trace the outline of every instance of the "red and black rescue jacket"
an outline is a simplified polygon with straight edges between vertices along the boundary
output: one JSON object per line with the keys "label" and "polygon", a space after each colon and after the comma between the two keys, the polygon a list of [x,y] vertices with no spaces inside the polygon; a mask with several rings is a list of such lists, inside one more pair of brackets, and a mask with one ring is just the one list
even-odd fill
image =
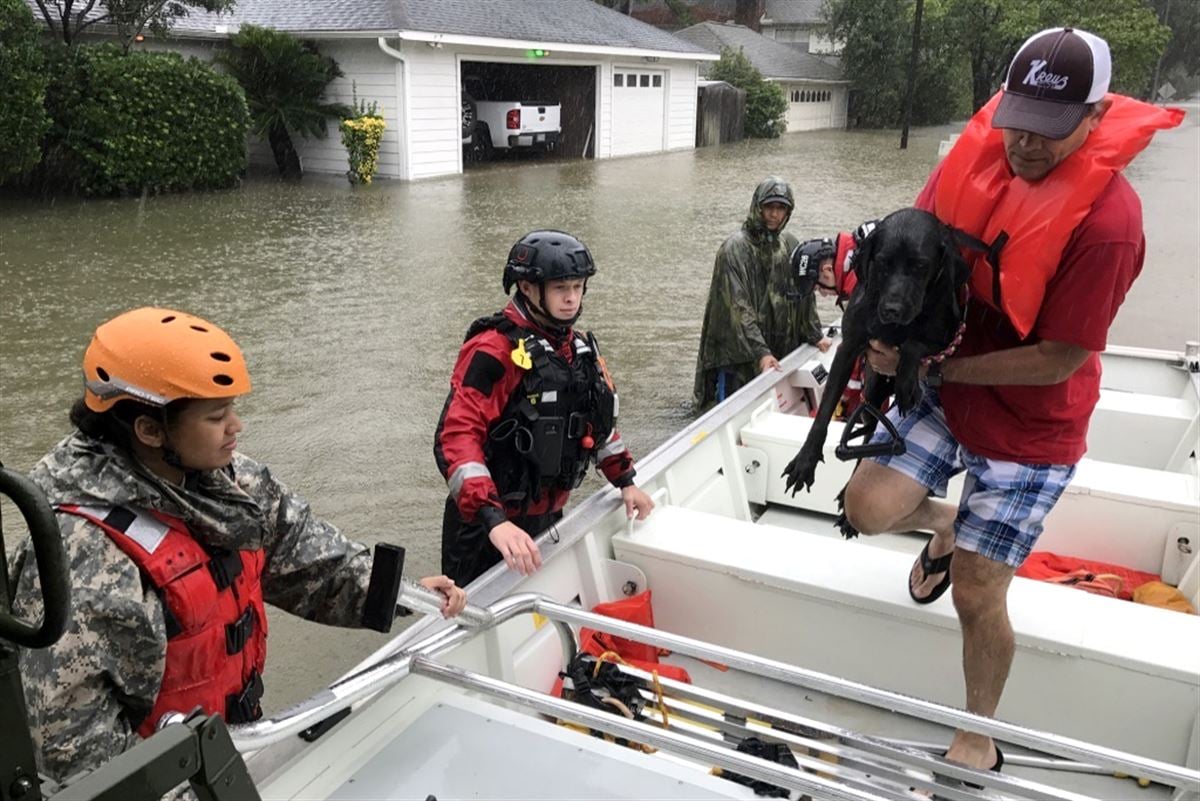
{"label": "red and black rescue jacket", "polygon": [[597,463],[610,482],[619,487],[633,484],[633,460],[615,427],[618,405],[617,396],[593,337],[570,330],[558,338],[538,326],[511,302],[501,313],[475,321],[468,333],[452,374],[451,389],[435,434],[435,458],[464,521],[480,521],[490,528],[503,520],[561,510],[591,464]]}

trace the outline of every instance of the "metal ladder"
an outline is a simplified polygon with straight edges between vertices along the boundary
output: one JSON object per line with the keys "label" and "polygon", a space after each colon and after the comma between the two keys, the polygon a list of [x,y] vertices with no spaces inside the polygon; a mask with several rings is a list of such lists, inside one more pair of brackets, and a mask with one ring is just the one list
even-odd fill
{"label": "metal ladder", "polygon": [[[1150,779],[1177,789],[1176,798],[1200,798],[1200,771],[985,717],[697,640],[599,615],[528,592],[504,598],[487,608],[469,607],[452,626],[435,633],[408,649],[347,677],[309,699],[268,719],[232,729],[234,743],[242,752],[259,749],[319,723],[325,718],[416,674],[541,713],[804,794],[841,801],[936,798],[958,801],[993,797],[1073,801],[1087,796],[1007,774],[976,770],[946,760],[914,744],[869,735],[628,668],[620,668],[639,681],[644,698],[658,700],[659,686],[669,722],[652,712],[653,723],[631,720],[440,662],[436,659],[477,634],[522,614],[540,614],[556,625],[566,666],[578,653],[571,625],[586,626],[762,677],[917,718],[988,735],[998,740],[1062,758],[1082,772],[1119,773]],[[751,736],[789,746],[801,767],[795,769],[734,750],[737,742]],[[399,602],[416,610],[437,613],[442,597],[416,585],[405,584]]]}

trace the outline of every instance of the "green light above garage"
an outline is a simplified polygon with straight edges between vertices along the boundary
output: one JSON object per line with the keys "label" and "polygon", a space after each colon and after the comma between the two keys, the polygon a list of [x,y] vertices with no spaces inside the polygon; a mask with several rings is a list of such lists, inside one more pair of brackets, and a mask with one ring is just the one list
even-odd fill
{"label": "green light above garage", "polygon": [[543,49],[531,49],[526,51],[527,58],[535,59],[544,57],[550,55],[550,51]]}

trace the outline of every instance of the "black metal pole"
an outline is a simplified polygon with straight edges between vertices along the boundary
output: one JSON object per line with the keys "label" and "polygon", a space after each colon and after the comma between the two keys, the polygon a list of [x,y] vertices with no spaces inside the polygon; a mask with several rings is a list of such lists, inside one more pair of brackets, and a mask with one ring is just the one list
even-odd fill
{"label": "black metal pole", "polygon": [[[1161,65],[1166,51],[1165,50],[1160,55],[1156,62],[1150,93],[1149,99],[1151,103],[1155,103],[1158,99],[1157,95],[1158,91]],[[1168,22],[1171,0],[1167,0],[1161,22],[1164,25],[1170,27]]]}
{"label": "black metal pole", "polygon": [[900,149],[907,148],[912,109],[912,99],[914,90],[915,78],[919,49],[924,0],[916,0],[912,37],[912,42],[907,81]]}

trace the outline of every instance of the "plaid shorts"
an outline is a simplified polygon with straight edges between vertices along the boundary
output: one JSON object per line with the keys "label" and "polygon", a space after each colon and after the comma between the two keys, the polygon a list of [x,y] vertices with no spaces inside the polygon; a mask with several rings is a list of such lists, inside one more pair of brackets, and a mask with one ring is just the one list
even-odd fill
{"label": "plaid shorts", "polygon": [[[956,546],[1015,568],[1020,566],[1032,550],[1043,529],[1043,521],[1075,474],[1075,465],[1027,464],[991,459],[974,454],[958,443],[948,428],[937,392],[925,387],[925,394],[918,408],[903,418],[894,406],[887,415],[906,443],[907,451],[903,456],[873,457],[873,461],[897,471],[919,483],[938,497],[946,497],[949,478],[966,470],[965,482],[955,524]],[[880,426],[873,437],[872,442],[888,441],[888,432]]]}

